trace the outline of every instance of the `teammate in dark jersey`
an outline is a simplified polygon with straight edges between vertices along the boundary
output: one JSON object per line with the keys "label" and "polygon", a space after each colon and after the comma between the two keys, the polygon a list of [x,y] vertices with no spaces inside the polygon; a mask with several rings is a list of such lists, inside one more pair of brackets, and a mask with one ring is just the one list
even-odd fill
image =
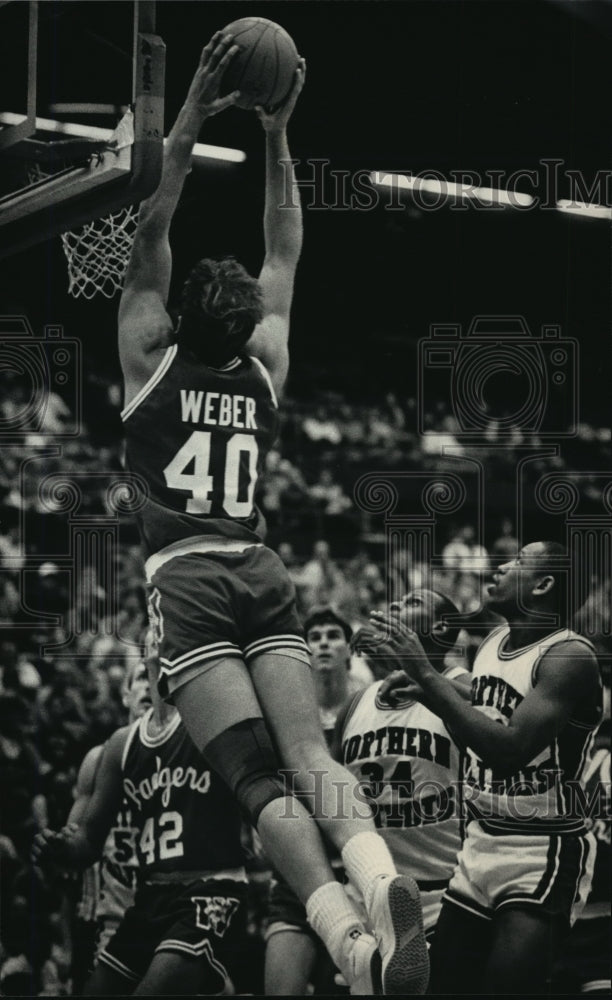
{"label": "teammate in dark jersey", "polygon": [[601,710],[601,684],[597,662],[591,643],[564,627],[569,612],[567,564],[562,547],[550,542],[536,542],[523,547],[516,559],[499,567],[488,589],[488,604],[507,619],[508,626],[496,629],[483,641],[474,662],[471,705],[429,664],[417,636],[395,617],[372,612],[371,622],[402,657],[425,705],[441,717],[465,752],[464,793],[468,806],[467,835],[445,898],[432,945],[432,993],[543,994],[569,928],[584,905],[592,877],[596,844],[580,813],[580,796],[576,793]]}
{"label": "teammate in dark jersey", "polygon": [[[145,481],[147,498],[139,514],[149,588],[150,613],[160,641],[162,691],[174,701],[195,744],[227,782],[258,831],[267,854],[306,905],[309,920],[356,992],[370,993],[378,964],[385,992],[423,992],[428,976],[427,946],[419,929],[420,905],[416,883],[398,876],[387,848],[370,818],[334,823],[335,782],[352,780],[341,766],[331,761],[321,733],[307,650],[296,610],[294,588],[280,559],[262,544],[261,519],[253,502],[256,481],[275,434],[276,406],[288,372],[288,331],[294,279],[302,242],[301,209],[285,131],[304,80],[305,63],[300,61],[292,91],[280,110],[257,110],[266,138],[265,260],[257,281],[234,260],[199,261],[183,287],[181,318],[175,331],[166,307],[171,276],[170,225],[189,167],[193,147],[204,120],[235,103],[238,94],[218,97],[223,73],[237,51],[231,36],[217,33],[205,48],[185,102],[165,145],[163,175],[157,191],[143,204],[119,311],[119,350],[125,385],[125,422],[127,463]],[[321,835],[304,807],[288,800],[286,785],[279,773],[280,763],[297,772],[297,786],[305,790],[314,771],[324,772],[321,826],[342,853],[345,867],[366,899],[378,942],[366,933],[344,891],[334,880]]]}
{"label": "teammate in dark jersey", "polygon": [[231,987],[231,968],[239,962],[246,922],[245,900],[246,882],[241,841],[241,815],[233,796],[193,745],[176,709],[165,705],[156,692],[157,665],[155,656],[149,658],[153,706],[138,721],[117,731],[106,744],[92,796],[79,826],[67,826],[58,834],[46,830],[35,839],[34,859],[38,864],[48,859],[67,868],[85,868],[100,856],[122,799],[131,803],[135,851],[138,858],[138,885],[135,900],[102,953],[84,995],[111,995],[214,994]]}
{"label": "teammate in dark jersey", "polygon": [[[76,909],[76,917],[73,931],[72,978],[74,995],[81,995],[83,986],[91,973],[95,958],[115,932],[126,910],[133,902],[136,879],[137,862],[132,845],[131,811],[124,799],[105,844],[101,860],[81,874],[81,897]],[[141,659],[130,661],[123,686],[122,698],[130,723],[136,722],[152,704],[146,663]],[[88,751],[80,766],[74,793],[75,800],[65,826],[78,825],[85,814],[94,791],[96,779],[104,748],[102,744]]]}

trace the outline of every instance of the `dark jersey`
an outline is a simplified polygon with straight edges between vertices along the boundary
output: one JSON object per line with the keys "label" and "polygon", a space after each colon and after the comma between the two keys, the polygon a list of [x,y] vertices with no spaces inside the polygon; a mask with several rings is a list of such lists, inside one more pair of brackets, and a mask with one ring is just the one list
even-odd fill
{"label": "dark jersey", "polygon": [[242,867],[244,861],[240,838],[241,818],[239,808],[230,792],[193,744],[177,713],[160,734],[151,737],[146,729],[153,710],[149,710],[132,728],[128,736],[122,760],[124,794],[131,807],[136,851],[140,867],[140,877],[145,880],[154,873],[169,872],[218,872]]}
{"label": "dark jersey", "polygon": [[146,498],[137,515],[146,557],[175,542],[204,533],[260,541],[263,533],[263,519],[254,502],[255,491],[265,458],[277,434],[277,403],[267,370],[253,357],[236,358],[221,369],[212,369],[175,345],[168,348],[157,370],[122,413],[126,436],[126,465],[146,483]]}

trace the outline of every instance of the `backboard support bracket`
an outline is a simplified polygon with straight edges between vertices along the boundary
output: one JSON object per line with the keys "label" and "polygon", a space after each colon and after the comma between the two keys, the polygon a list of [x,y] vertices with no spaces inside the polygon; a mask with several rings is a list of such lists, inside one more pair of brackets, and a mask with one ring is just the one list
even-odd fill
{"label": "backboard support bracket", "polygon": [[[127,206],[141,201],[155,190],[161,177],[163,158],[165,72],[165,44],[155,32],[155,0],[136,0],[134,7],[133,74],[132,106],[134,114],[134,142],[129,152],[102,154],[116,159],[108,169],[96,170],[94,164],[62,172],[61,176],[19,191],[0,202],[0,259]],[[33,126],[30,120],[30,85],[28,97],[28,112],[25,122],[0,130],[0,140],[8,131],[12,142],[18,142],[36,129],[35,100]],[[21,128],[24,134],[16,137],[16,130]],[[34,57],[37,52],[34,38]]]}

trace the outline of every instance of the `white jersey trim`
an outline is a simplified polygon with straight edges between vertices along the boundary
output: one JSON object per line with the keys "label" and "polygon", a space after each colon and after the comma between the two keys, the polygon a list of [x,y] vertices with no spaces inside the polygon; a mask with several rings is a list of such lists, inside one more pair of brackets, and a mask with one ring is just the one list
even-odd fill
{"label": "white jersey trim", "polygon": [[121,418],[124,422],[144,400],[162,379],[173,362],[179,347],[175,344],[167,348],[161,361],[155,371],[129,404],[121,411]]}
{"label": "white jersey trim", "polygon": [[177,710],[166,726],[165,725],[159,733],[154,736],[147,733],[147,727],[149,722],[153,716],[153,708],[149,708],[139,721],[140,728],[139,733],[142,744],[148,748],[157,748],[168,740],[176,731],[180,724],[180,716]]}
{"label": "white jersey trim", "polygon": [[506,642],[510,634],[509,626],[507,632],[499,641],[497,653],[500,660],[505,661],[512,660],[524,655],[533,649],[545,647],[540,654],[540,657],[553,646],[572,637],[567,628],[558,629],[544,637],[536,640],[533,642],[514,650],[508,651],[502,648],[502,644]]}
{"label": "white jersey trim", "polygon": [[140,719],[137,719],[132,725],[127,737],[124,747],[121,760],[121,769],[124,773],[128,753],[136,733],[140,725]]}
{"label": "white jersey trim", "polygon": [[272,382],[271,377],[267,369],[260,360],[260,359],[254,356],[250,356],[252,361],[254,361],[261,371],[267,381],[274,406],[278,409],[278,401]]}

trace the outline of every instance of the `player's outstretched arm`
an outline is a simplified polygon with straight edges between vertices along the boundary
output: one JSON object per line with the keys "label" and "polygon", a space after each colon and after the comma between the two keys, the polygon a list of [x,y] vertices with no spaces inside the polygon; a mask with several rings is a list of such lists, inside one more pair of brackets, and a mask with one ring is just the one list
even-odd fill
{"label": "player's outstretched arm", "polygon": [[121,363],[127,386],[131,381],[137,387],[150,376],[160,359],[149,355],[168,346],[172,325],[166,309],[171,276],[172,259],[169,241],[169,230],[191,163],[193,148],[205,120],[234,104],[239,96],[238,92],[219,98],[219,91],[224,72],[239,48],[232,44],[232,36],[217,32],[204,49],[184,103],[165,144],[162,175],[158,188],[141,206],[138,226],[124,285],[119,311],[119,347]]}
{"label": "player's outstretched arm", "polygon": [[289,363],[288,348],[289,322],[295,275],[302,247],[302,213],[300,199],[287,139],[287,125],[305,80],[306,67],[304,59],[300,59],[291,93],[280,109],[268,113],[261,107],[256,109],[266,135],[266,184],[264,218],[265,257],[259,278],[264,302],[264,317],[249,342],[249,350],[264,363],[269,372],[277,394],[281,392],[287,376]]}
{"label": "player's outstretched arm", "polygon": [[423,690],[423,702],[444,721],[458,744],[470,747],[488,767],[494,768],[500,777],[515,773],[549,745],[570,718],[586,714],[595,715],[599,686],[599,668],[594,654],[578,641],[570,640],[541,657],[535,689],[518,705],[506,725],[501,725],[468,703],[452,682],[440,675],[429,663],[417,635],[405,626],[381,612],[371,612],[371,623],[385,633],[396,647],[398,654],[406,657],[406,672]]}
{"label": "player's outstretched arm", "polygon": [[59,833],[46,829],[34,838],[32,850],[32,863],[42,866],[49,864],[68,870],[81,870],[89,866],[100,857],[107,837],[122,801],[122,772],[121,763],[123,752],[130,727],[125,727],[113,734],[105,746],[95,776],[93,787],[84,811],[76,823],[73,818]]}

